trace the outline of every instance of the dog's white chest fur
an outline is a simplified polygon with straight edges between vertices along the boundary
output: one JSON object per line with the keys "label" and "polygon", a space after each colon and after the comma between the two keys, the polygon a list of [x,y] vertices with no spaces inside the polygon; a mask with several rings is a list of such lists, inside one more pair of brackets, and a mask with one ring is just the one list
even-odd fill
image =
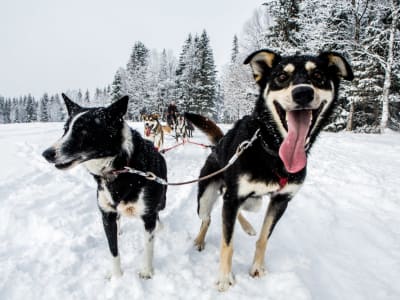
{"label": "dog's white chest fur", "polygon": [[246,174],[239,177],[238,182],[238,196],[240,197],[244,197],[249,195],[253,193],[253,196],[260,196],[273,192],[277,191],[280,187],[279,184],[272,183],[268,184],[266,182],[262,181],[252,181],[250,180],[250,176]]}
{"label": "dog's white chest fur", "polygon": [[143,192],[140,192],[137,199],[127,199],[125,200],[117,199],[121,201],[115,201],[112,196],[103,180],[100,185],[100,188],[98,192],[98,204],[104,212],[114,212],[118,213],[123,216],[130,217],[139,217],[143,216],[146,212],[146,206],[143,197]]}
{"label": "dog's white chest fur", "polygon": [[295,194],[299,189],[301,185],[297,184],[289,183],[282,187],[277,183],[267,183],[263,181],[251,181],[250,176],[246,174],[239,177],[238,182],[238,197],[245,197],[251,194],[255,197],[262,196],[267,194],[276,192],[283,193]]}
{"label": "dog's white chest fur", "polygon": [[115,158],[113,157],[104,157],[106,158],[92,159],[87,161],[83,163],[83,164],[88,171],[93,174],[98,175],[102,175],[104,171],[105,171],[107,167],[111,166],[112,160]]}

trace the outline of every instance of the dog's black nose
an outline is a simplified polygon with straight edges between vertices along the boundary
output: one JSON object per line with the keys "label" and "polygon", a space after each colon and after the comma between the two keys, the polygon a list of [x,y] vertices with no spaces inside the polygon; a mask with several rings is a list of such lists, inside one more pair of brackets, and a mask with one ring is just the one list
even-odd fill
{"label": "dog's black nose", "polygon": [[55,161],[56,153],[56,152],[55,148],[51,147],[47,149],[42,153],[42,155],[47,161],[52,163],[53,162]]}
{"label": "dog's black nose", "polygon": [[292,95],[293,101],[302,106],[304,106],[310,103],[314,98],[314,92],[312,88],[307,86],[299,86],[301,87],[294,88],[292,91]]}

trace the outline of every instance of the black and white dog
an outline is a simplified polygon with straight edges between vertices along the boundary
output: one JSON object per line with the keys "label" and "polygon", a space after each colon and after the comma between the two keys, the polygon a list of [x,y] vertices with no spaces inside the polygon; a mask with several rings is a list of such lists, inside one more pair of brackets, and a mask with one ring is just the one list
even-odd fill
{"label": "black and white dog", "polygon": [[119,216],[136,217],[143,219],[145,231],[145,246],[143,266],[139,274],[142,278],[150,278],[153,273],[153,248],[156,225],[159,220],[158,213],[165,207],[166,197],[166,187],[137,175],[129,173],[118,173],[114,170],[121,170],[126,166],[135,168],[145,172],[150,171],[162,178],[166,178],[167,172],[165,160],[154,148],[152,143],[143,139],[138,132],[130,128],[123,118],[127,110],[128,102],[128,96],[124,97],[107,107],[91,108],[82,107],[70,100],[67,96],[63,94],[69,117],[65,125],[63,136],[52,146],[42,153],[48,162],[55,164],[56,168],[64,170],[80,164],[84,165],[98,183],[97,196],[98,205],[101,212],[104,228],[112,256],[112,277],[118,277],[122,275],[117,239],[117,223]]}
{"label": "black and white dog", "polygon": [[225,136],[215,123],[204,117],[193,114],[186,114],[186,118],[206,133],[215,146],[202,169],[200,176],[209,174],[226,166],[238,147],[243,141],[250,140],[259,129],[258,137],[251,146],[245,150],[236,162],[222,174],[200,183],[198,193],[198,213],[202,221],[200,231],[194,243],[200,251],[204,248],[204,241],[210,222],[210,213],[221,189],[224,193],[222,213],[223,223],[218,289],[222,292],[235,282],[232,272],[233,239],[234,225],[237,218],[248,233],[254,232],[251,226],[240,213],[241,209],[247,210],[259,207],[263,195],[270,194],[270,202],[266,213],[250,271],[251,276],[256,277],[264,274],[264,259],[267,242],[276,224],[285,211],[289,202],[300,188],[306,176],[307,155],[317,136],[325,124],[335,105],[337,97],[340,79],[353,80],[353,74],[350,66],[343,56],[333,52],[324,52],[317,56],[283,56],[268,50],[261,50],[251,54],[244,62],[251,65],[254,77],[260,89],[260,94],[252,114],[239,120]]}

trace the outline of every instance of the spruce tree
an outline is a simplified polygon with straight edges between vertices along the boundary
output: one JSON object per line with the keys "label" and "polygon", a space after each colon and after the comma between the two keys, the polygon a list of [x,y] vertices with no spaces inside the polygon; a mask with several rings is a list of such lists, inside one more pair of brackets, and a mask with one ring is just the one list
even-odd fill
{"label": "spruce tree", "polygon": [[11,103],[11,99],[9,98],[7,99],[5,99],[4,110],[4,117],[5,123],[11,123],[11,108],[12,104]]}
{"label": "spruce tree", "polygon": [[186,111],[193,111],[194,108],[192,104],[192,92],[193,80],[194,68],[193,70],[195,56],[194,55],[194,44],[197,37],[193,39],[190,33],[185,41],[179,58],[178,66],[176,72],[176,100],[179,110]]}
{"label": "spruce tree", "polygon": [[143,101],[147,97],[146,82],[147,72],[148,68],[149,52],[150,52],[142,42],[139,41],[134,44],[130,58],[127,64],[126,73],[127,71],[127,93],[130,98],[128,109],[128,118],[133,119],[139,120],[140,112],[139,112],[142,107]]}
{"label": "spruce tree", "polygon": [[85,93],[83,103],[84,101],[84,105],[88,106],[90,103],[90,96],[88,88]]}
{"label": "spruce tree", "polygon": [[39,107],[39,121],[42,122],[48,122],[49,120],[49,111],[48,113],[49,105],[49,97],[47,93],[46,93],[41,97]]}
{"label": "spruce tree", "polygon": [[216,67],[214,61],[213,53],[211,47],[209,38],[205,29],[199,39],[198,48],[199,63],[198,94],[198,98],[196,99],[198,102],[198,112],[204,115],[212,118],[216,118],[216,112],[215,105],[217,84],[216,77]]}
{"label": "spruce tree", "polygon": [[[112,82],[111,89],[111,100],[112,102],[116,101],[126,94],[127,94],[126,87],[126,81],[125,70],[121,68],[119,69],[118,69],[114,77],[113,84]],[[103,92],[99,89],[96,89],[96,98],[99,99],[103,98],[104,96]]]}
{"label": "spruce tree", "polygon": [[81,89],[79,89],[76,95],[76,100],[79,104],[83,105],[83,95]]}
{"label": "spruce tree", "polygon": [[4,96],[3,98],[0,94],[0,123],[5,123],[5,111],[4,113],[5,105],[5,101]]}
{"label": "spruce tree", "polygon": [[162,115],[160,116],[165,116],[165,112],[168,105],[172,100],[175,100],[176,78],[176,60],[171,52],[167,53],[166,49],[163,49],[160,58],[159,72],[157,78],[157,83],[156,87],[157,91],[157,103],[156,101],[157,110],[156,111]]}
{"label": "spruce tree", "polygon": [[231,63],[235,63],[237,60],[239,52],[239,48],[238,39],[237,35],[235,34],[233,39],[231,55]]}
{"label": "spruce tree", "polygon": [[36,121],[36,113],[34,101],[34,98],[29,94],[27,97],[26,106],[25,104],[26,116],[26,122],[32,122]]}
{"label": "spruce tree", "polygon": [[299,34],[300,28],[300,19],[299,17],[301,0],[269,0],[263,4],[267,9],[267,13],[272,17],[273,21],[269,26],[265,32],[265,36],[264,40],[269,43],[269,47],[284,52],[292,52],[303,46],[299,41],[301,34]]}

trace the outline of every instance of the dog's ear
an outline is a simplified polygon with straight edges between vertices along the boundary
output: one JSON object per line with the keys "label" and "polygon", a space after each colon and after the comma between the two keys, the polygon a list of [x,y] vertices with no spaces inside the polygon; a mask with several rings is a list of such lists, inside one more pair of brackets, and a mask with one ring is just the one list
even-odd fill
{"label": "dog's ear", "polygon": [[328,61],[328,67],[333,69],[334,72],[337,76],[349,81],[353,80],[354,77],[352,69],[350,65],[345,58],[341,55],[335,52],[323,52],[318,56],[321,58]]}
{"label": "dog's ear", "polygon": [[111,104],[111,105],[107,107],[107,111],[115,118],[121,119],[119,118],[121,118],[126,114],[128,106],[129,97],[127,96],[123,96],[123,97]]}
{"label": "dog's ear", "polygon": [[69,116],[73,115],[82,109],[82,107],[77,104],[70,99],[63,93],[61,94],[67,109],[68,114]]}
{"label": "dog's ear", "polygon": [[160,115],[156,113],[154,115],[153,113],[153,117],[156,119],[159,119],[160,117]]}
{"label": "dog's ear", "polygon": [[266,81],[270,73],[270,70],[280,61],[281,57],[280,55],[272,51],[267,49],[263,49],[255,52],[248,56],[244,62],[244,64],[250,64],[252,69],[254,78],[257,83],[261,85]]}

